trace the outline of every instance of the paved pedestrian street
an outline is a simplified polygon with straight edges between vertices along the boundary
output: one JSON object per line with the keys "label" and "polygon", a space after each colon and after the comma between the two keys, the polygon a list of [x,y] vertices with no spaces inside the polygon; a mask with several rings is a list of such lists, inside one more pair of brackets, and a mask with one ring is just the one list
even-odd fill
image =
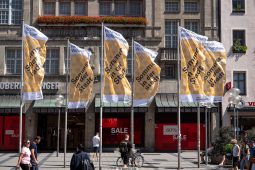
{"label": "paved pedestrian street", "polygon": [[[177,153],[143,153],[142,155],[144,156],[145,162],[143,167],[138,170],[154,170],[177,169]],[[67,153],[67,166],[65,169],[63,165],[64,154],[62,153],[59,154],[59,157],[56,157],[56,151],[51,153],[39,153],[39,162],[40,160],[39,169],[42,170],[59,170],[70,169],[69,167],[71,156],[72,158],[72,153]],[[14,153],[0,153],[0,170],[14,170],[17,163],[18,154]],[[181,165],[182,169],[186,169],[193,170],[198,169],[196,164],[197,160],[197,152],[183,152],[181,155]],[[108,153],[103,153],[102,158],[102,166],[104,170],[109,170],[113,169],[118,170],[116,166],[116,161],[120,153],[114,152],[110,152]],[[210,169],[225,169],[219,167],[216,165],[208,165],[206,168],[205,164],[201,164],[200,168],[201,170]],[[98,163],[97,161],[93,163],[98,170]]]}

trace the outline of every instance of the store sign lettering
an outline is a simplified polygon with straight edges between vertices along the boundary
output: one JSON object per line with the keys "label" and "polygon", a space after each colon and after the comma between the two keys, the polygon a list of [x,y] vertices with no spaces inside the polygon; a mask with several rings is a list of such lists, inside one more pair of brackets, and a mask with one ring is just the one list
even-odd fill
{"label": "store sign lettering", "polygon": [[178,133],[178,127],[175,125],[166,125],[164,126],[163,127],[163,135],[177,135]]}
{"label": "store sign lettering", "polygon": [[14,134],[14,130],[5,130],[5,135],[13,135]]}
{"label": "store sign lettering", "polygon": [[111,128],[111,134],[127,134],[128,132],[128,128]]}
{"label": "store sign lettering", "polygon": [[255,106],[255,102],[248,102],[249,106]]}
{"label": "store sign lettering", "polygon": [[[0,90],[19,90],[21,87],[20,82],[0,82]],[[55,90],[59,89],[59,85],[58,82],[43,82],[42,89],[51,90]]]}

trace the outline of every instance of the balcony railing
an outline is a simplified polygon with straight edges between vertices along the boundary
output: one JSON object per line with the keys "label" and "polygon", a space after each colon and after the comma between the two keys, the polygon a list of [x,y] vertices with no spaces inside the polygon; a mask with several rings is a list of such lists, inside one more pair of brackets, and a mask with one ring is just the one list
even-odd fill
{"label": "balcony railing", "polygon": [[160,60],[176,60],[178,59],[177,48],[161,48],[159,51]]}

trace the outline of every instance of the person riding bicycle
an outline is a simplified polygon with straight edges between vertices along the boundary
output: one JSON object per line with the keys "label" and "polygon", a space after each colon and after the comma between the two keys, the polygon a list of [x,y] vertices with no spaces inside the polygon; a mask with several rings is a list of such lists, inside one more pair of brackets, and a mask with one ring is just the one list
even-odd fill
{"label": "person riding bicycle", "polygon": [[127,166],[129,158],[128,158],[132,149],[132,146],[130,142],[129,141],[129,135],[127,134],[125,134],[125,139],[120,142],[119,146],[119,150],[121,154],[121,157],[123,161],[124,165],[124,166],[122,167],[127,168]]}

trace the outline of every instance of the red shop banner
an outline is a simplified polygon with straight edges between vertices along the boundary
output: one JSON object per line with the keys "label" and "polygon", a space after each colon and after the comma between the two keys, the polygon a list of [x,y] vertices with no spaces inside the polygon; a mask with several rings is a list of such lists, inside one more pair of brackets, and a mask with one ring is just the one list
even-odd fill
{"label": "red shop banner", "polygon": [[[178,128],[176,124],[157,124],[155,130],[155,149],[159,151],[176,151],[178,142],[177,136],[178,132]],[[181,126],[181,132],[182,136],[181,149],[184,150],[196,150],[197,148],[197,124],[195,123],[182,123]],[[201,149],[205,149],[205,128],[204,124],[200,124],[200,139]]]}
{"label": "red shop banner", "polygon": [[[18,150],[19,146],[19,116],[0,116],[0,150]],[[22,135],[24,139],[25,121],[25,116],[23,116],[23,122]]]}
{"label": "red shop banner", "polygon": [[[130,134],[130,119],[128,118],[103,118],[103,145],[114,146],[112,145],[117,145],[121,142],[120,141],[124,139],[124,135],[127,134],[131,135]],[[136,145],[141,145],[142,143],[143,128],[144,124],[140,122],[143,122],[143,119],[138,117],[139,118],[135,118],[134,123],[134,141]]]}

